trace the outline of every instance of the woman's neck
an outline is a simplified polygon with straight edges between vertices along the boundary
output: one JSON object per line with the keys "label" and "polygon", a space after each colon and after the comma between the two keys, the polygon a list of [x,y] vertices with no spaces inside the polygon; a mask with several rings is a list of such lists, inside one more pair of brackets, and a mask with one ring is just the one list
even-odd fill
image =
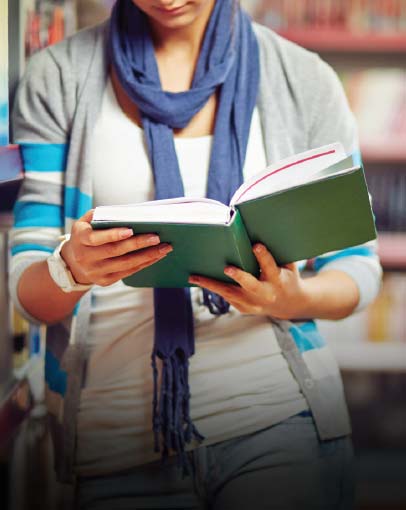
{"label": "woman's neck", "polygon": [[[173,92],[180,92],[190,89],[193,77],[205,31],[215,0],[206,3],[211,7],[203,17],[203,13],[192,23],[183,29],[170,30],[154,24],[150,17],[150,22],[160,79],[163,90]],[[175,136],[188,137],[199,137],[213,134],[218,100],[217,93],[214,93],[203,107],[194,117],[185,128],[174,130]],[[129,118],[139,126],[142,126],[141,116],[137,106],[130,98],[122,86],[112,66],[111,70],[112,82],[119,105]]]}
{"label": "woman's neck", "polygon": [[213,0],[206,3],[203,10],[196,19],[184,27],[173,29],[161,25],[151,18],[150,19],[151,34],[154,44],[158,66],[168,67],[169,61],[182,68],[190,67],[191,72],[187,73],[193,76],[199,55],[205,32],[210,16],[216,0]]}

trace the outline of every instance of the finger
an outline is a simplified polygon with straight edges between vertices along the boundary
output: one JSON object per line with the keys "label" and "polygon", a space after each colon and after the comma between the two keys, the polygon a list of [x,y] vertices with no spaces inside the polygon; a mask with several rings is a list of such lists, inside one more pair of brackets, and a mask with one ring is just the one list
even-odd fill
{"label": "finger", "polygon": [[262,273],[266,280],[271,282],[278,279],[281,270],[279,266],[276,264],[275,260],[271,254],[263,244],[257,243],[253,249],[254,254],[256,257],[260,267]]}
{"label": "finger", "polygon": [[197,275],[191,275],[189,278],[189,283],[195,284],[201,287],[203,287],[222,296],[227,300],[234,298],[236,298],[239,293],[239,288],[232,284],[227,284],[214,279],[209,278]]}
{"label": "finger", "polygon": [[89,223],[81,222],[79,221],[75,226],[82,244],[89,246],[98,246],[109,243],[116,242],[126,239],[134,235],[133,230],[129,228],[123,227],[95,230],[92,227]]}
{"label": "finger", "polygon": [[161,259],[168,255],[173,249],[170,245],[163,243],[161,245],[154,247],[148,248],[138,252],[125,255],[104,260],[98,264],[97,269],[98,273],[106,274],[127,271],[136,271],[137,267],[147,263],[151,263],[154,259]]}
{"label": "finger", "polygon": [[136,267],[132,269],[124,271],[108,274],[106,278],[107,278],[107,282],[109,285],[134,274],[154,264],[159,261],[163,257],[158,257]]}
{"label": "finger", "polygon": [[261,284],[258,279],[253,276],[253,275],[238,268],[233,266],[227,266],[224,271],[225,274],[234,280],[245,290],[249,292],[258,293],[261,288]]}
{"label": "finger", "polygon": [[152,234],[140,234],[119,242],[107,243],[93,248],[92,253],[93,260],[102,260],[121,256],[131,252],[158,245],[160,244],[159,236]]}
{"label": "finger", "polygon": [[90,220],[91,222],[93,217],[94,211],[95,209],[91,209],[85,213],[78,221],[90,223]]}

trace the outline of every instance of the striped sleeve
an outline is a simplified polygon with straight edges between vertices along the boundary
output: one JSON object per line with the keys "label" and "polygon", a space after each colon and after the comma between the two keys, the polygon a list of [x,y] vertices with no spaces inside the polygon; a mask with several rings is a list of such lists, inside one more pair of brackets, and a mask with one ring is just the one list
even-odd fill
{"label": "striped sleeve", "polygon": [[382,268],[377,253],[377,240],[360,245],[335,252],[331,252],[318,257],[314,261],[314,267],[315,271],[319,272],[331,270],[337,270],[342,271],[350,276],[355,282],[358,288],[360,296],[360,300],[354,312],[360,311],[370,304],[377,296],[380,290],[382,275]]}
{"label": "striped sleeve", "polygon": [[10,294],[19,311],[31,322],[37,321],[24,310],[18,298],[17,291],[19,279],[27,267],[36,262],[46,259],[59,243],[59,236],[64,232],[64,213],[62,201],[64,175],[67,147],[65,144],[49,144],[27,143],[20,143],[21,152],[25,171],[25,175],[18,199],[14,207],[14,225],[10,233],[10,248],[11,252],[10,267]]}
{"label": "striped sleeve", "polygon": [[14,225],[10,233],[10,256],[9,289],[12,300],[19,311],[31,322],[39,322],[24,310],[18,298],[17,289],[22,274],[31,264],[46,259],[59,242],[59,236],[64,232],[64,211],[63,200],[66,163],[68,148],[67,135],[61,111],[63,107],[62,94],[58,93],[56,64],[47,51],[43,51],[31,58],[24,76],[19,84],[12,114],[11,123],[14,142],[20,145],[25,175],[14,209]]}
{"label": "striped sleeve", "polygon": [[[360,164],[362,160],[359,148],[357,125],[353,114],[350,109],[344,90],[336,73],[327,63],[319,59],[318,76],[319,89],[318,94],[318,99],[314,105],[310,135],[310,147],[316,147],[338,141],[342,143],[347,153],[352,155],[355,163]],[[380,289],[382,276],[382,269],[377,252],[377,240],[342,250],[324,254],[316,258],[313,266],[316,271],[339,270],[349,275],[356,282],[360,295],[360,299],[356,311],[362,310],[375,299]]]}

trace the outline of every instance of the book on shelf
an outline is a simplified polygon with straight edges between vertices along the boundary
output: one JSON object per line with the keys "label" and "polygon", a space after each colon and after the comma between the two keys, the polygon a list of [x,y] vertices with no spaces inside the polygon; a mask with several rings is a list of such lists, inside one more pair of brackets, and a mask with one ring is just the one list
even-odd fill
{"label": "book on shelf", "polygon": [[21,16],[22,22],[22,31],[24,39],[24,55],[26,59],[39,50],[49,45],[55,44],[76,31],[76,8],[74,0],[60,0],[56,2],[53,0],[32,0],[24,3]]}
{"label": "book on shelf", "polygon": [[[406,232],[406,173],[401,169],[394,168],[389,171],[384,171],[380,170],[367,172],[366,176],[369,190],[372,197],[373,208],[376,219],[376,227],[378,231],[389,232]],[[406,251],[405,253],[405,262],[406,260]]]}
{"label": "book on shelf", "polygon": [[387,150],[387,158],[397,157],[406,159],[406,69],[401,67],[392,67],[388,68],[372,68],[360,71],[349,71],[340,73],[352,109],[355,115],[360,134],[360,145],[365,148],[365,156],[367,156],[366,148],[373,152],[377,152],[379,148]]}
{"label": "book on shelf", "polygon": [[9,145],[4,147],[0,147],[0,186],[7,184],[13,181],[20,180],[23,178],[23,165],[20,152],[18,145]]}
{"label": "book on shelf", "polygon": [[23,165],[18,145],[9,145],[4,147],[0,147],[0,212],[11,211],[12,208],[17,196],[20,185],[23,179]]}
{"label": "book on shelf", "polygon": [[367,317],[368,339],[372,342],[383,342],[402,343],[406,346],[406,315],[404,312],[406,308],[406,274],[399,272],[384,273],[382,288],[377,298],[367,309]]}
{"label": "book on shelf", "polygon": [[9,133],[8,124],[9,120],[8,87],[8,0],[0,0],[0,147],[9,144]]}
{"label": "book on shelf", "polygon": [[324,253],[363,243],[375,238],[376,234],[363,168],[346,155],[341,144],[336,143],[296,155],[275,163],[242,184],[235,193],[229,205],[208,199],[183,197],[135,204],[96,207],[91,224],[93,228],[130,227],[136,233],[157,233],[162,241],[173,245],[173,251],[157,263],[125,279],[126,284],[139,287],[189,287],[188,279],[191,274],[205,275],[225,281],[232,281],[223,273],[225,265],[232,264],[258,276],[259,269],[251,247],[257,242],[265,243],[279,265],[310,258]]}

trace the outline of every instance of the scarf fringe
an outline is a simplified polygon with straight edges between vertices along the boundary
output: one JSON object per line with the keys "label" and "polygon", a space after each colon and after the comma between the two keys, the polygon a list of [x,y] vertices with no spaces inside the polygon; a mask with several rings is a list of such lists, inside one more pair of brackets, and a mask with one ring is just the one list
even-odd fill
{"label": "scarf fringe", "polygon": [[186,443],[190,443],[193,437],[200,442],[206,438],[199,433],[190,416],[190,390],[188,376],[189,360],[181,351],[175,352],[169,357],[162,358],[162,378],[158,402],[158,372],[156,359],[157,355],[155,349],[151,356],[151,363],[153,370],[154,389],[153,394],[153,420],[154,448],[155,452],[160,452],[162,442],[162,463],[166,464],[171,449],[178,454],[177,464],[183,471],[183,476],[191,473],[191,465],[185,449]]}

